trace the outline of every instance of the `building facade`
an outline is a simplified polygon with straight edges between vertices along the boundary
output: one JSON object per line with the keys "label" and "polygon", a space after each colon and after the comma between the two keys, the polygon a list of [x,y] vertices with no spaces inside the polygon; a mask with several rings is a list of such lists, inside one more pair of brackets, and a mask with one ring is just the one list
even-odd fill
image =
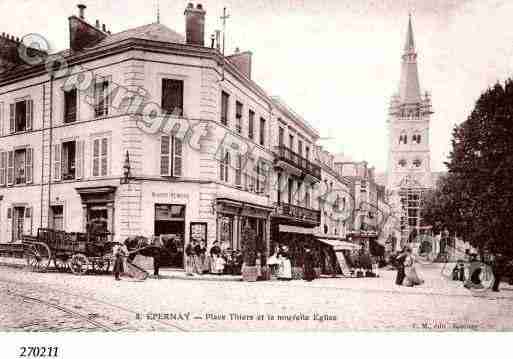
{"label": "building facade", "polygon": [[238,250],[240,246],[242,228],[248,224],[256,230],[259,251],[270,253],[272,232],[276,238],[310,232],[320,224],[320,213],[315,196],[315,185],[322,180],[320,167],[314,163],[314,147],[319,134],[280,99],[269,96],[251,78],[251,52],[237,52],[229,56],[222,56],[220,44],[214,37],[209,47],[204,44],[206,10],[200,5],[189,4],[185,10],[185,37],[158,22],[114,34],[104,26],[90,24],[85,17],[85,7],[81,5],[79,15],[69,17],[70,49],[54,55],[65,67],[49,61],[47,54],[28,51],[32,56],[40,55],[44,62],[29,64],[17,54],[22,43],[7,35],[0,39],[6,50],[1,53],[0,98],[0,241],[18,241],[22,235],[36,235],[38,228],[47,227],[70,232],[97,231],[119,242],[134,235],[157,236],[181,252],[174,258],[168,258],[169,265],[183,267],[183,246],[193,239],[206,242],[208,247],[217,240],[224,249]]}

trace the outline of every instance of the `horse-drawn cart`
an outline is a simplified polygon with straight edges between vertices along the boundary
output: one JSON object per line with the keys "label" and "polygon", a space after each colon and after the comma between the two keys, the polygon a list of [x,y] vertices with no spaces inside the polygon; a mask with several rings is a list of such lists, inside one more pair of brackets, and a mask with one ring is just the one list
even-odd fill
{"label": "horse-drawn cart", "polygon": [[112,262],[112,249],[114,242],[109,241],[107,235],[90,234],[82,233],[71,233],[43,228],[39,228],[37,237],[29,236],[24,236],[22,242],[24,254],[28,267],[34,271],[44,271],[48,269],[52,262],[57,270],[66,272],[69,268],[74,274],[81,275],[85,274],[88,270],[92,270],[96,272],[107,272]]}

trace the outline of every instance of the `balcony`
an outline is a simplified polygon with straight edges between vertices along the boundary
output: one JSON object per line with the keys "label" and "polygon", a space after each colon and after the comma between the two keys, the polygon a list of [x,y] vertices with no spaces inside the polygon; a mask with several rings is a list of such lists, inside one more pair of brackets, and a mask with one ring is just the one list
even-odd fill
{"label": "balcony", "polygon": [[289,170],[299,176],[299,175],[303,174],[310,177],[313,182],[317,182],[321,180],[321,167],[311,162],[298,154],[287,147],[282,145],[275,147],[275,165]]}
{"label": "balcony", "polygon": [[311,209],[290,204],[286,203],[275,203],[275,214],[281,217],[285,217],[296,220],[312,222],[317,225],[320,224],[321,216],[321,212],[318,210]]}

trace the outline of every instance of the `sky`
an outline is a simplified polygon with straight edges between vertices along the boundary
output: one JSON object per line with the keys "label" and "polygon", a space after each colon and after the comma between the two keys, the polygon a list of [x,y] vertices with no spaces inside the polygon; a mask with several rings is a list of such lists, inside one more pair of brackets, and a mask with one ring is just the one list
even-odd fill
{"label": "sky", "polygon": [[[206,37],[221,26],[222,9],[226,6],[230,17],[227,21],[226,52],[231,53],[236,47],[253,52],[253,79],[271,95],[278,95],[320,132],[322,146],[334,153],[342,153],[356,160],[365,160],[379,172],[386,169],[388,148],[387,127],[387,112],[389,99],[398,89],[401,57],[406,35],[408,15],[411,11],[418,58],[421,90],[431,92],[434,113],[431,124],[431,167],[433,171],[445,171],[444,162],[449,154],[452,128],[467,118],[480,94],[488,87],[511,76],[513,72],[513,28],[510,24],[513,16],[513,1],[501,0],[254,0],[202,0],[206,12]],[[75,2],[62,0],[1,0],[0,5],[1,31],[20,37],[29,33],[38,33],[48,39],[54,51],[69,47],[68,16],[78,13]],[[113,0],[81,0],[86,6],[86,19],[93,24],[97,18],[114,33],[156,21],[157,0],[141,1]],[[184,10],[188,1],[160,1],[161,23],[181,33],[185,31]]]}

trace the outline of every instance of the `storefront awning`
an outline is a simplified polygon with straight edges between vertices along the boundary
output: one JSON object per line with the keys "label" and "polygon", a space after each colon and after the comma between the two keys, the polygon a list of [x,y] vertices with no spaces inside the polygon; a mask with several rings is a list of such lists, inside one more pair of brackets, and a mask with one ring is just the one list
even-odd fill
{"label": "storefront awning", "polygon": [[296,226],[279,224],[279,232],[297,233],[302,234],[312,234],[313,236],[313,228],[302,227]]}
{"label": "storefront awning", "polygon": [[320,237],[316,237],[316,240],[333,247],[334,251],[341,250],[350,250],[359,249],[359,246],[353,243],[346,241],[330,239],[328,239]]}

